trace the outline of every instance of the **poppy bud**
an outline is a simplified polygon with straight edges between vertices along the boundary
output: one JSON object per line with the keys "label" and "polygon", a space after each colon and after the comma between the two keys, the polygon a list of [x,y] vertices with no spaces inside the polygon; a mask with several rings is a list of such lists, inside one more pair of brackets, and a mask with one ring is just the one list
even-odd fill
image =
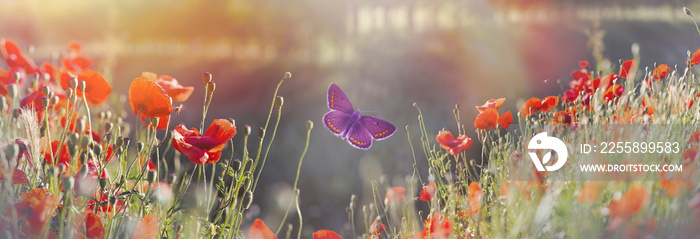
{"label": "poppy bud", "polygon": [[121,146],[122,146],[124,142],[123,137],[119,136],[117,139],[115,144],[116,148],[121,148]]}
{"label": "poppy bud", "polygon": [[252,130],[251,127],[252,126],[246,125],[245,125],[243,129],[243,133],[245,137],[246,136],[250,135]]}
{"label": "poppy bud", "polygon": [[281,96],[277,96],[274,102],[275,106],[278,106],[276,107],[280,108],[282,107],[284,102],[284,98]]}
{"label": "poppy bud", "polygon": [[65,172],[66,168],[66,165],[64,164],[59,164],[59,168],[58,166],[59,172]]}
{"label": "poppy bud", "polygon": [[690,9],[686,7],[683,7],[683,10],[686,15],[691,16],[692,16],[692,13]]}
{"label": "poppy bud", "polygon": [[207,84],[211,82],[212,80],[212,74],[208,72],[204,72],[202,78],[204,83]]}
{"label": "poppy bud", "polygon": [[263,138],[265,134],[265,129],[262,127],[260,127],[258,131],[258,136],[259,138]]}
{"label": "poppy bud", "polygon": [[41,90],[42,90],[42,93],[46,96],[48,96],[50,91],[51,91],[49,87],[50,86],[43,86]]}
{"label": "poppy bud", "polygon": [[145,146],[146,145],[142,142],[138,142],[137,145],[137,152],[140,153],[142,152]]}
{"label": "poppy bud", "polygon": [[115,196],[113,196],[109,198],[109,201],[110,205],[115,205],[117,200],[117,197]]}
{"label": "poppy bud", "polygon": [[106,111],[105,114],[105,119],[111,119],[112,115],[112,112],[110,111]]}
{"label": "poppy bud", "polygon": [[11,84],[7,86],[8,88],[8,93],[9,97],[13,99],[18,97],[18,86],[15,84]]}
{"label": "poppy bud", "polygon": [[410,131],[410,125],[406,125],[405,128],[407,131]]}
{"label": "poppy bud", "polygon": [[88,158],[88,154],[87,151],[83,151],[80,155],[79,159],[81,164],[85,164]]}
{"label": "poppy bud", "polygon": [[21,77],[21,73],[17,71],[15,71],[14,73],[13,71],[12,77],[15,82],[15,83],[19,82],[19,81]]}
{"label": "poppy bud", "polygon": [[107,184],[107,179],[103,177],[102,176],[99,180],[99,184],[101,189],[104,190]]}
{"label": "poppy bud", "polygon": [[15,119],[19,117],[20,113],[20,109],[14,109],[12,113],[13,118],[15,118]]}
{"label": "poppy bud", "polygon": [[236,159],[237,160],[234,160],[232,164],[232,168],[234,172],[239,172],[241,170],[242,162],[240,160]]}
{"label": "poppy bud", "polygon": [[93,151],[95,155],[101,155],[103,150],[103,149],[102,145],[98,144],[95,144],[94,148],[93,146]]}
{"label": "poppy bud", "polygon": [[123,152],[123,148],[119,147],[117,149],[116,147],[115,154],[116,156],[117,154],[117,157],[121,156],[121,155]]}
{"label": "poppy bud", "polygon": [[242,203],[243,208],[247,210],[251,205],[253,201],[253,192],[251,191],[246,191],[246,192],[243,198]]}
{"label": "poppy bud", "polygon": [[44,107],[48,107],[50,103],[50,98],[46,97],[42,97],[42,104]]}
{"label": "poppy bud", "polygon": [[54,95],[51,99],[51,100],[50,104],[53,105],[54,105],[58,104],[59,100],[59,97]]}
{"label": "poppy bud", "polygon": [[154,170],[149,170],[147,176],[147,181],[150,183],[152,183],[156,181],[157,177],[157,172]]}
{"label": "poppy bud", "polygon": [[80,169],[79,172],[79,176],[81,179],[86,177],[87,173],[88,173],[88,169],[87,164],[83,163],[83,164]]}
{"label": "poppy bud", "polygon": [[87,148],[92,140],[87,136],[89,135],[83,135],[80,139],[80,140],[79,144],[81,148]]}
{"label": "poppy bud", "polygon": [[19,153],[19,146],[16,144],[10,144],[6,146],[5,152],[5,156],[8,161],[17,157]]}
{"label": "poppy bud", "polygon": [[151,122],[151,126],[152,124],[155,128],[156,127],[160,124],[159,123],[160,118],[158,117],[154,117],[150,120]]}
{"label": "poppy bud", "polygon": [[114,125],[112,125],[114,124],[110,122],[106,122],[104,126],[104,128],[106,132],[110,132],[112,129]]}
{"label": "poppy bud", "polygon": [[214,92],[215,88],[216,88],[216,84],[212,82],[211,82],[207,84],[207,91],[210,92]]}
{"label": "poppy bud", "polygon": [[306,122],[306,129],[309,130],[313,129],[313,121],[309,120]]}
{"label": "poppy bud", "polygon": [[71,77],[69,81],[71,88],[77,88],[78,86],[78,78],[76,77]]}
{"label": "poppy bud", "polygon": [[98,116],[100,120],[104,120],[106,115],[104,111],[102,112],[100,112]]}
{"label": "poppy bud", "polygon": [[[46,135],[46,126],[41,126],[40,129],[40,135],[41,137],[45,137]],[[44,122],[46,121],[42,121],[42,124],[46,123]]]}
{"label": "poppy bud", "polygon": [[[66,191],[71,191],[73,188],[75,180],[73,177],[63,177],[62,182],[63,189]],[[62,165],[63,167],[63,164]]]}
{"label": "poppy bud", "polygon": [[49,175],[54,176],[55,176],[59,175],[60,172],[58,168],[54,167],[51,167],[50,172],[49,170]]}
{"label": "poppy bud", "polygon": [[7,102],[5,97],[4,96],[0,96],[0,113],[5,112],[5,111],[7,108]]}
{"label": "poppy bud", "polygon": [[293,75],[289,72],[285,72],[283,80],[286,79],[290,79],[292,76]]}
{"label": "poppy bud", "polygon": [[65,90],[66,98],[71,98],[73,94],[73,90],[72,88],[68,88]]}
{"label": "poppy bud", "polygon": [[167,179],[170,184],[173,184],[177,178],[177,176],[173,173],[174,174],[170,174]]}
{"label": "poppy bud", "polygon": [[77,102],[77,96],[75,94],[71,94],[70,97],[68,97],[69,102],[73,103]]}
{"label": "poppy bud", "polygon": [[123,145],[124,147],[122,148],[128,148],[130,143],[130,138],[123,138]]}
{"label": "poppy bud", "polygon": [[415,101],[413,104],[413,107],[418,107],[417,103]]}
{"label": "poppy bud", "polygon": [[80,81],[78,84],[78,89],[82,91],[84,91],[86,87],[86,82],[84,81]]}

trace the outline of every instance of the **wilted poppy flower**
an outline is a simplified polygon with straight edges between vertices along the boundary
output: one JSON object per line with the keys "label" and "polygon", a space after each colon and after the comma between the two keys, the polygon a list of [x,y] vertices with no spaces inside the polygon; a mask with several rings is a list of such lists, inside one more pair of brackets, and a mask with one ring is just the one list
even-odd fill
{"label": "wilted poppy flower", "polygon": [[555,96],[549,96],[542,99],[540,108],[539,109],[540,111],[545,112],[550,110],[558,105],[559,97]]}
{"label": "wilted poppy flower", "polygon": [[636,61],[634,60],[628,60],[624,62],[623,62],[620,68],[619,75],[619,76],[626,79],[631,72],[632,68],[636,65]]}
{"label": "wilted poppy flower", "polygon": [[670,71],[670,67],[669,66],[665,64],[661,64],[654,69],[652,73],[652,79],[656,81],[658,81],[666,78]]}
{"label": "wilted poppy flower", "polygon": [[[102,75],[95,71],[91,70],[86,70],[81,72],[77,75],[78,81],[85,81],[85,97],[88,103],[98,105],[105,103],[111,93],[112,89],[109,84]],[[62,76],[60,80],[61,80],[61,86],[65,89],[71,87],[70,82],[70,77]],[[82,91],[76,89],[77,96],[82,97]]]}
{"label": "wilted poppy flower", "polygon": [[277,239],[276,235],[267,227],[263,221],[259,219],[255,219],[249,231],[248,236],[249,239]]}
{"label": "wilted poppy flower", "polygon": [[426,238],[431,239],[431,238],[442,239],[448,239],[453,230],[450,219],[447,217],[442,217],[441,214],[436,212],[427,218],[424,224],[424,230],[419,233],[415,238],[426,239]]}
{"label": "wilted poppy flower", "polygon": [[405,193],[405,188],[401,187],[395,187],[389,190],[388,190],[385,196],[385,203],[388,206],[394,205],[394,204],[398,203],[403,200]]}
{"label": "wilted poppy flower", "polygon": [[446,150],[452,155],[456,155],[467,149],[472,146],[473,143],[471,138],[470,138],[465,135],[460,135],[455,139],[450,131],[440,131],[436,137],[436,139],[442,148]]}
{"label": "wilted poppy flower", "polygon": [[179,84],[177,80],[170,76],[166,75],[160,75],[156,83],[166,90],[167,94],[172,98],[174,102],[183,102],[187,100],[190,96],[194,90],[194,87],[189,86],[185,87]]}
{"label": "wilted poppy flower", "polygon": [[508,129],[510,124],[514,123],[513,122],[513,118],[512,115],[510,111],[507,111],[507,112],[498,117],[498,123],[502,129]]}
{"label": "wilted poppy flower", "polygon": [[146,77],[140,77],[132,81],[129,91],[129,101],[132,111],[137,115],[142,115],[146,117],[154,117],[167,116],[171,114],[173,109],[170,97],[163,88],[158,85],[153,81]]}
{"label": "wilted poppy flower", "polygon": [[519,112],[520,112],[522,117],[526,117],[531,115],[538,111],[542,105],[542,101],[538,98],[532,98],[528,100],[527,100],[524,105],[520,108]]}
{"label": "wilted poppy flower", "polygon": [[585,68],[590,66],[589,62],[587,60],[583,60],[578,62],[579,63],[579,67],[581,68]]}
{"label": "wilted poppy flower", "polygon": [[481,199],[483,195],[482,189],[481,188],[477,182],[471,182],[468,188],[468,193],[469,211],[470,215],[477,212],[481,206]]}
{"label": "wilted poppy flower", "polygon": [[427,184],[429,185],[424,186],[422,190],[420,191],[420,195],[419,200],[424,201],[432,201],[436,191],[436,186],[434,181],[431,182]]}
{"label": "wilted poppy flower", "polygon": [[5,61],[10,68],[20,68],[24,70],[27,74],[31,73],[35,73],[37,68],[36,65],[32,59],[24,55],[17,44],[10,40],[2,38],[4,39],[0,39],[0,51]]}
{"label": "wilted poppy flower", "polygon": [[379,235],[387,229],[387,227],[383,224],[380,222],[376,221],[372,223],[370,227],[370,234],[374,236],[379,237]]}
{"label": "wilted poppy flower", "polygon": [[692,55],[691,57],[690,64],[692,65],[696,65],[700,64],[700,50],[696,50]]}
{"label": "wilted poppy flower", "polygon": [[329,230],[319,230],[314,233],[313,234],[313,239],[342,239],[342,236],[341,236],[333,231]]}
{"label": "wilted poppy flower", "polygon": [[157,217],[151,214],[147,214],[149,215],[145,215],[137,225],[131,238],[134,239],[154,239],[158,238],[159,230],[159,223]]}
{"label": "wilted poppy flower", "polygon": [[481,106],[476,106],[476,109],[481,113],[483,113],[485,110],[490,108],[498,110],[503,104],[504,103],[506,99],[504,98],[500,98],[496,99],[491,99]]}
{"label": "wilted poppy flower", "polygon": [[588,183],[583,187],[581,189],[576,199],[576,200],[581,202],[590,203],[594,202],[599,199],[600,196],[603,192],[605,188],[605,184],[602,182],[593,181],[595,182],[590,182]]}
{"label": "wilted poppy flower", "polygon": [[639,212],[649,196],[649,192],[645,188],[641,186],[636,186],[629,189],[619,200],[615,200],[611,202],[608,206],[609,211],[609,215],[611,219],[607,227],[607,229],[611,231],[615,230],[623,223]]}
{"label": "wilted poppy flower", "polygon": [[478,129],[487,130],[491,129],[497,126],[498,122],[498,113],[496,109],[490,108],[484,111],[484,112],[479,114],[476,118],[474,123],[474,127]]}
{"label": "wilted poppy flower", "polygon": [[236,128],[233,122],[225,119],[215,119],[207,130],[204,135],[200,134],[195,127],[188,131],[183,124],[175,128],[173,132],[173,147],[189,158],[191,162],[196,164],[215,163],[218,161],[221,155],[221,151],[229,140],[233,138],[236,133]]}

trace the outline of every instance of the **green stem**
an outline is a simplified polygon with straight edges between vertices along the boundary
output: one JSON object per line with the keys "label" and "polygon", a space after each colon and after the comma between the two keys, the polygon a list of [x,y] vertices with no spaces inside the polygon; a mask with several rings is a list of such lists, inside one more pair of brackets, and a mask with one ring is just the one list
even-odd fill
{"label": "green stem", "polygon": [[[306,141],[305,146],[299,161],[293,188],[296,192],[297,189],[298,181],[300,177],[300,174],[302,163],[309,146],[311,128],[309,128],[308,130],[307,128]],[[278,234],[284,224],[285,221],[287,217],[292,204],[294,201],[293,199],[288,206],[278,228],[274,234]],[[301,224],[299,230],[300,232],[301,230]]]}
{"label": "green stem", "polygon": [[273,130],[272,135],[269,142],[261,164],[260,166],[260,170],[258,171],[253,184],[252,191],[255,191],[259,179],[264,168],[265,163],[271,147],[273,141],[274,141],[281,117],[281,107],[278,107],[277,117],[274,129]]}

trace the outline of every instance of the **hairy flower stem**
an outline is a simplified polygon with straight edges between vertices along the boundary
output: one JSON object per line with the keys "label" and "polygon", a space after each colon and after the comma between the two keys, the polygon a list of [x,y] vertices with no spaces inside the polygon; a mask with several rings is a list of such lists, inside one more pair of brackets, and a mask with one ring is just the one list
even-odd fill
{"label": "hairy flower stem", "polygon": [[278,107],[277,114],[277,116],[274,129],[273,130],[272,134],[265,153],[262,160],[260,167],[260,170],[258,171],[253,184],[252,191],[255,191],[262,172],[265,165],[266,161],[268,155],[273,141],[274,141],[281,117],[281,107]]}
{"label": "hairy flower stem", "polygon": [[[311,128],[307,129],[306,137],[306,141],[305,146],[299,161],[296,176],[293,187],[293,190],[295,190],[295,192],[298,192],[297,188],[299,177],[300,179],[300,174],[302,163],[309,146]],[[289,204],[275,234],[279,233],[288,215],[290,209],[294,200],[292,200]],[[300,221],[299,233],[301,233],[301,214],[299,211]],[[298,208],[298,201],[297,203],[297,210]],[[298,198],[298,193],[296,197]]]}

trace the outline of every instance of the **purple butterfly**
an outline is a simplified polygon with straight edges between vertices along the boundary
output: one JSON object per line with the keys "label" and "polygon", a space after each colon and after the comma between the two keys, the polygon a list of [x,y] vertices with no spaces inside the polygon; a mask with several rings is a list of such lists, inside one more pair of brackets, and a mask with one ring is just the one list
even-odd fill
{"label": "purple butterfly", "polygon": [[327,100],[330,111],[324,115],[323,121],[325,125],[331,132],[348,141],[353,146],[360,149],[367,149],[371,146],[373,139],[378,140],[387,138],[393,134],[396,130],[395,126],[388,122],[371,116],[362,116],[359,110],[353,110],[352,104],[340,87],[332,83],[328,90],[328,96]]}

